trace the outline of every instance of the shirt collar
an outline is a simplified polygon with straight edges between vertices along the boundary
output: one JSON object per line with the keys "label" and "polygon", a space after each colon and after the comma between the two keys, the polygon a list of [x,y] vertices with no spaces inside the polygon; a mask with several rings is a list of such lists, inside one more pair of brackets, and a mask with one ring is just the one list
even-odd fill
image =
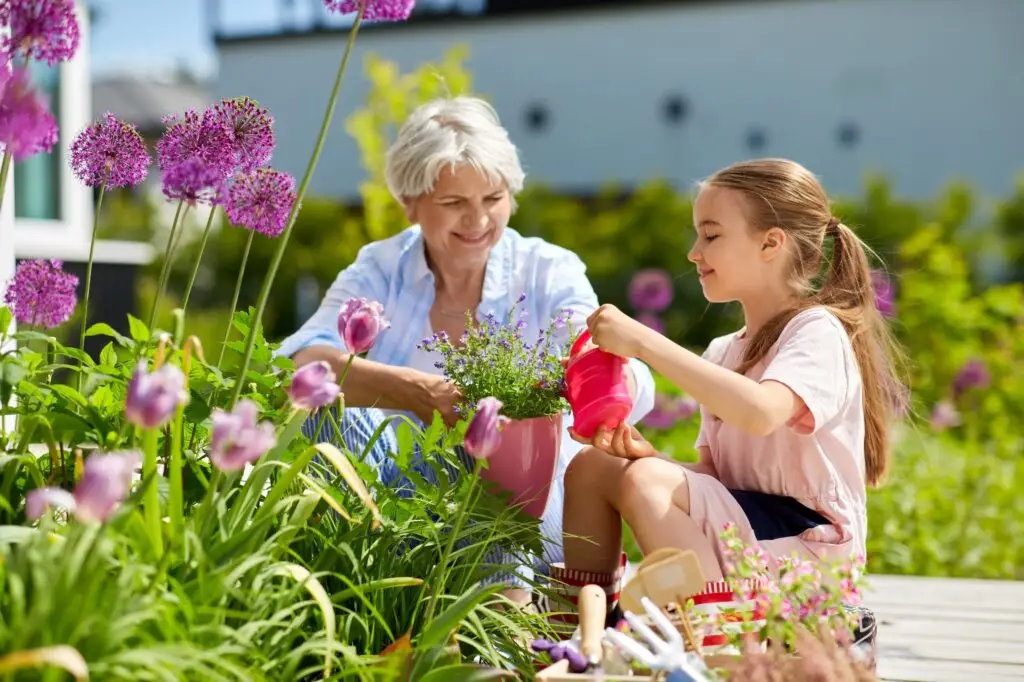
{"label": "shirt collar", "polygon": [[[512,292],[508,292],[509,280],[509,272],[513,247],[512,242],[516,233],[506,226],[501,238],[490,250],[486,267],[481,302],[477,312],[485,313],[490,312],[501,313],[507,306],[503,305],[505,300]],[[416,236],[408,246],[412,281],[418,284],[428,281],[433,284],[433,275],[427,264],[424,239],[421,227],[417,224],[414,228]],[[520,292],[514,292],[518,296]]]}

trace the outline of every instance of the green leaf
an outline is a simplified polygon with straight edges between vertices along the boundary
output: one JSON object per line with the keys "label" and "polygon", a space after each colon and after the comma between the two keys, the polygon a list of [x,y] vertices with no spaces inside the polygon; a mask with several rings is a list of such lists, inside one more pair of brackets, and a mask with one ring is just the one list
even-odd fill
{"label": "green leaf", "polygon": [[116,366],[118,360],[116,351],[114,349],[114,342],[109,342],[101,351],[99,356],[100,364],[110,367]]}
{"label": "green leaf", "polygon": [[500,591],[501,585],[493,585],[481,584],[464,594],[449,607],[427,624],[417,644],[419,648],[432,648],[438,646],[447,641],[450,636],[461,624],[468,614],[476,608],[488,597]]}
{"label": "green leaf", "polygon": [[127,314],[131,338],[138,342],[144,342],[149,341],[151,337],[151,333],[146,324],[137,318],[130,314]]}
{"label": "green leaf", "polygon": [[457,664],[438,667],[434,668],[421,677],[416,678],[417,682],[483,682],[491,680],[511,680],[517,677],[514,673],[494,668],[489,668],[474,664]]}
{"label": "green leaf", "polygon": [[0,335],[5,335],[10,328],[13,318],[12,312],[10,310],[7,306],[0,306]]}
{"label": "green leaf", "polygon": [[94,323],[86,332],[86,336],[107,336],[112,338],[120,345],[127,348],[131,348],[135,345],[133,341],[112,328],[109,324],[103,323]]}
{"label": "green leaf", "polygon": [[62,384],[51,384],[50,387],[51,391],[83,407],[87,407],[88,403],[84,396],[77,390],[69,386]]}

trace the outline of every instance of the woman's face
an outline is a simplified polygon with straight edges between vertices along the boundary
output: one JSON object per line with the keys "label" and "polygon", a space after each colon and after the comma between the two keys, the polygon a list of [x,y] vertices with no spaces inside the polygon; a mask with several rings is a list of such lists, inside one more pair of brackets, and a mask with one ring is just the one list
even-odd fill
{"label": "woman's face", "polygon": [[431,257],[435,262],[460,266],[478,263],[485,264],[491,247],[500,239],[511,215],[511,195],[503,182],[496,184],[468,163],[452,167],[445,167],[437,179],[433,191],[405,203],[405,210],[409,220],[420,225]]}

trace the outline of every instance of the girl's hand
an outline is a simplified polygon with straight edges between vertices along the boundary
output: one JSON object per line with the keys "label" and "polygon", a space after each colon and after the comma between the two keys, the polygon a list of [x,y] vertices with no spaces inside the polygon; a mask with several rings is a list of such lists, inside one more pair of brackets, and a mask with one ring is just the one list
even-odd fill
{"label": "girl's hand", "polygon": [[647,457],[658,456],[658,451],[631,425],[624,423],[612,431],[605,427],[599,427],[593,438],[589,440],[582,437],[570,428],[570,436],[576,441],[586,445],[591,445],[609,454],[627,459],[638,459]]}
{"label": "girl's hand", "polygon": [[587,319],[588,329],[591,335],[593,343],[607,352],[627,358],[633,358],[639,355],[643,347],[645,338],[654,332],[648,327],[640,322],[630,317],[613,305],[605,304],[596,309]]}

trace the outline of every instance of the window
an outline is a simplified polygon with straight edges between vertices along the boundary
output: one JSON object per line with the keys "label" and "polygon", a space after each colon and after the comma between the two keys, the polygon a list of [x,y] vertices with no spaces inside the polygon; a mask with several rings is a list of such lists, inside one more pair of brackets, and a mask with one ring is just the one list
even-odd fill
{"label": "window", "polygon": [[[60,207],[60,190],[63,162],[59,141],[49,153],[41,153],[14,165],[15,195],[15,217],[45,220],[58,220],[62,219]],[[61,136],[66,133],[59,112],[60,88],[60,64],[52,67],[32,61],[28,66],[34,83],[49,100],[51,110],[59,123]]]}

